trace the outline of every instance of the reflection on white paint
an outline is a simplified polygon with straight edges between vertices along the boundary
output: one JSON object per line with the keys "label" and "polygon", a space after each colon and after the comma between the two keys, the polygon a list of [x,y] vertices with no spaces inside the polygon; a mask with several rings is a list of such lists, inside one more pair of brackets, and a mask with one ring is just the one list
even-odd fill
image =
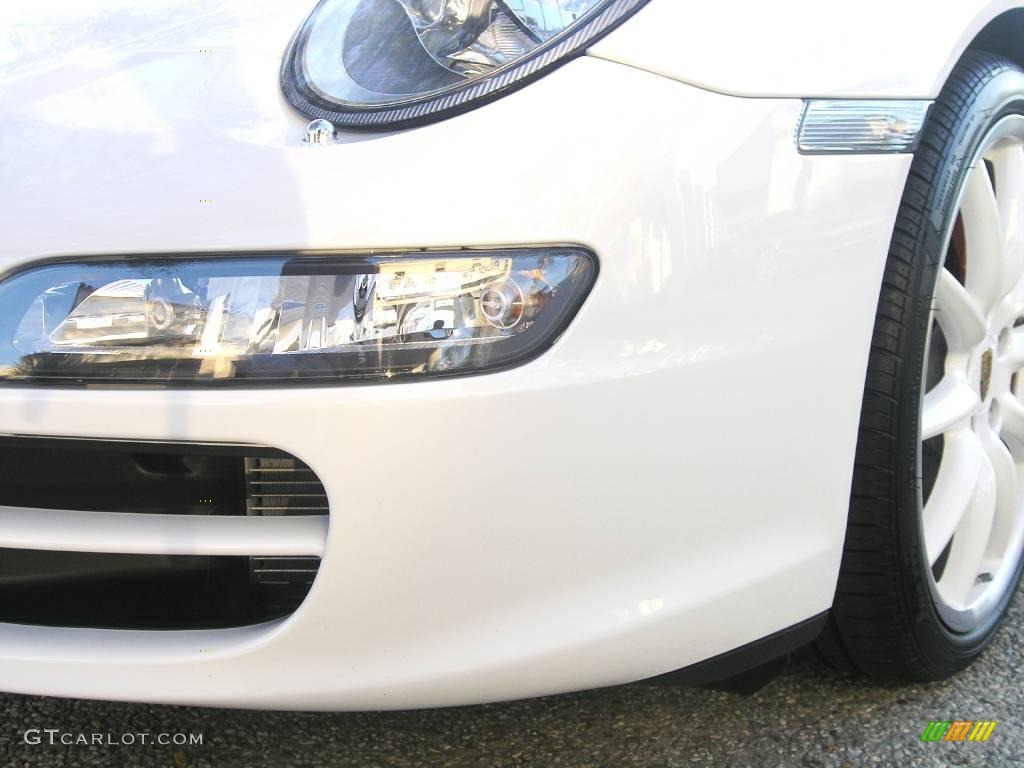
{"label": "reflection on white paint", "polygon": [[638,605],[638,610],[641,616],[649,616],[660,611],[664,608],[664,603],[662,599],[657,598],[641,601]]}
{"label": "reflection on white paint", "polygon": [[651,616],[663,610],[665,601],[661,598],[652,598],[641,601],[637,603],[635,609],[623,607],[616,609],[616,615],[620,624],[624,624],[629,623],[638,618]]}

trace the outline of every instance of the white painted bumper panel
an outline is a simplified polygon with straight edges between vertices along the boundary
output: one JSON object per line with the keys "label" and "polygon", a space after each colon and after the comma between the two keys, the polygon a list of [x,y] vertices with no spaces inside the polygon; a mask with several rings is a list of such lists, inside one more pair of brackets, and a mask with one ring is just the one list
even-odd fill
{"label": "white painted bumper panel", "polygon": [[0,547],[38,550],[175,555],[257,556],[322,556],[328,525],[323,516],[253,517],[203,516],[181,516],[157,514],[133,514],[127,517],[121,513],[35,509],[0,506]]}
{"label": "white painted bumper panel", "polygon": [[[188,39],[88,59],[75,72],[47,70],[0,81],[0,272],[52,255],[254,249],[345,249],[579,243],[593,248],[602,263],[598,283],[579,316],[549,354],[514,371],[447,381],[339,388],[195,391],[0,388],[0,433],[250,443],[282,448],[311,465],[327,488],[332,512],[320,574],[304,605],[284,623],[217,632],[129,632],[0,625],[0,686],[18,692],[233,706],[357,709],[465,704],[613,684],[667,672],[740,646],[826,610],[831,603],[842,543],[862,382],[881,271],[909,157],[801,157],[793,144],[801,102],[722,97],[607,61],[583,58],[516,94],[451,121],[402,134],[356,138],[326,148],[300,145],[303,122],[282,103],[276,89],[276,58],[246,37],[210,65]],[[72,131],[62,144],[34,140],[57,125]],[[277,56],[292,28],[281,29]]]}

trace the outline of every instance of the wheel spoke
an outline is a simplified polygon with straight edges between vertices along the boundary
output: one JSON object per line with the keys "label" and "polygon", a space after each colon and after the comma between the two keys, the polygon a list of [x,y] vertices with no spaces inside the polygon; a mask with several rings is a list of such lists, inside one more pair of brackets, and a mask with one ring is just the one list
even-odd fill
{"label": "wheel spoke", "polygon": [[1024,365],[1024,328],[1018,328],[1011,331],[1010,338],[1010,342],[1006,352],[1006,358],[1008,363],[1016,368]]}
{"label": "wheel spoke", "polygon": [[1005,393],[998,400],[1002,424],[1002,431],[1008,440],[1020,447],[1024,447],[1024,404],[1013,394]]}
{"label": "wheel spoke", "polygon": [[992,545],[1003,546],[1010,541],[1020,510],[1018,495],[1019,484],[1018,469],[1015,461],[1008,448],[996,435],[992,434],[984,443],[985,451],[993,467],[998,488],[998,497],[988,555],[997,559],[1003,556],[1003,551],[992,551]]}
{"label": "wheel spoke", "polygon": [[951,351],[966,351],[978,344],[985,338],[987,328],[985,319],[980,308],[975,300],[949,270],[942,269],[938,280],[935,298],[936,316]]}
{"label": "wheel spoke", "polygon": [[939,585],[943,593],[950,601],[966,606],[971,592],[976,585],[991,535],[997,503],[997,485],[995,472],[987,456],[981,451],[980,470],[976,479],[966,511],[955,530],[949,555]]}
{"label": "wheel spoke", "polygon": [[991,154],[991,161],[995,172],[997,200],[1003,232],[1007,271],[1004,287],[1006,294],[1016,287],[1024,270],[1024,148],[1018,143],[1014,142],[997,148]]}
{"label": "wheel spoke", "polygon": [[929,392],[925,395],[922,410],[922,440],[926,440],[944,433],[971,416],[980,404],[979,396],[964,379],[948,374]]}
{"label": "wheel spoke", "polygon": [[961,211],[963,219],[966,242],[966,288],[978,302],[986,315],[1004,297],[1004,241],[1000,213],[993,188],[985,164],[980,162],[971,172],[966,187]]}
{"label": "wheel spoke", "polygon": [[925,547],[929,563],[934,564],[947,546],[964,517],[972,500],[982,465],[986,461],[983,448],[977,436],[969,430],[960,430],[946,435],[939,471],[923,512]]}

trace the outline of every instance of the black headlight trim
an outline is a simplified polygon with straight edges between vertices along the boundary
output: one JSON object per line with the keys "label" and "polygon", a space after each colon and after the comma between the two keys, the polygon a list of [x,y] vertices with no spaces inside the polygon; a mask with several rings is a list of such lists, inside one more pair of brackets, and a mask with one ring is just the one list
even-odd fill
{"label": "black headlight trim", "polygon": [[313,87],[306,78],[304,63],[305,49],[311,28],[309,23],[325,0],[320,0],[293,38],[284,56],[281,71],[281,85],[287,100],[301,113],[311,119],[327,119],[338,127],[352,130],[373,131],[404,129],[442,120],[477,108],[524,87],[571,60],[584,54],[589,46],[609,34],[650,0],[613,0],[578,26],[571,27],[524,57],[494,71],[490,75],[404,102],[359,105],[342,103],[328,98]]}

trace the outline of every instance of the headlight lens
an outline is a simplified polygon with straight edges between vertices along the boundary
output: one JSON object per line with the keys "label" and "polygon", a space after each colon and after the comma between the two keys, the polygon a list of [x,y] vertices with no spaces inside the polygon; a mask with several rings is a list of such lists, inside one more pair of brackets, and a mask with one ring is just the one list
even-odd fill
{"label": "headlight lens", "polygon": [[648,0],[321,0],[295,37],[285,59],[282,74],[283,87],[290,101],[303,113],[349,127],[393,127],[420,122],[456,112],[503,93],[547,71],[577,53],[611,29]]}
{"label": "headlight lens", "polygon": [[390,380],[409,376],[457,374],[502,368],[526,361],[548,347],[578,308],[594,280],[597,265],[591,255],[579,249],[543,249],[400,256],[292,256],[131,260],[45,265],[17,274],[0,284],[0,382],[88,382],[181,384],[315,382]]}

